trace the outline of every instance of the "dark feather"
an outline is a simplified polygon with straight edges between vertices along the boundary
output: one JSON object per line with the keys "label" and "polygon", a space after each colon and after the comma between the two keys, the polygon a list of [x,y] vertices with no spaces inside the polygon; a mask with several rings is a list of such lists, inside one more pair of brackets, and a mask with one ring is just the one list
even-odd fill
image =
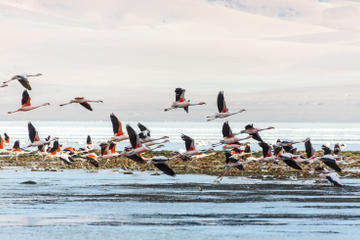
{"label": "dark feather", "polygon": [[154,163],[155,168],[156,167],[164,173],[170,176],[174,176],[176,175],[175,173],[167,164],[163,163]]}
{"label": "dark feather", "polygon": [[120,127],[118,118],[112,113],[110,116],[111,122],[112,122],[113,132],[115,134],[117,134],[119,130],[119,126]]}
{"label": "dark feather", "polygon": [[305,149],[307,157],[308,158],[310,158],[315,155],[315,151],[309,138],[306,142],[305,140]]}
{"label": "dark feather", "polygon": [[126,128],[129,138],[131,145],[134,149],[137,147],[137,136],[138,138],[137,134],[133,128],[128,124],[127,123]]}
{"label": "dark feather", "polygon": [[13,149],[17,149],[20,148],[20,144],[19,140],[17,140],[14,142]]}
{"label": "dark feather", "polygon": [[283,160],[285,164],[293,168],[298,170],[302,170],[302,168],[292,159],[285,159]]}
{"label": "dark feather", "polygon": [[225,103],[224,95],[223,91],[220,91],[218,94],[217,100],[217,104],[218,110],[220,113],[223,111]]}
{"label": "dark feather", "polygon": [[342,187],[342,184],[338,183],[338,182],[331,178],[331,176],[326,176],[326,179],[335,186],[338,187]]}
{"label": "dark feather", "polygon": [[185,89],[180,88],[176,88],[175,91],[175,100],[176,102],[180,100],[180,99],[183,95],[183,94],[185,91]]}
{"label": "dark feather", "polygon": [[35,128],[30,121],[28,124],[28,128],[29,138],[31,142],[34,142],[36,137],[37,138],[38,138],[38,134]]}
{"label": "dark feather", "polygon": [[87,109],[91,111],[93,111],[92,107],[91,106],[88,102],[84,102],[79,104],[81,105]]}
{"label": "dark feather", "polygon": [[23,105],[27,103],[30,97],[27,91],[25,89],[22,94],[22,99],[21,104]]}
{"label": "dark feather", "polygon": [[329,158],[321,158],[321,161],[326,165],[334,170],[338,172],[341,172],[341,168],[337,165],[336,160]]}
{"label": "dark feather", "polygon": [[192,146],[193,148],[194,142],[194,140],[190,137],[186,135],[182,134],[181,137],[185,143],[186,150],[189,151]]}
{"label": "dark feather", "polygon": [[264,142],[263,141],[258,132],[257,133],[251,134],[249,134],[252,138],[260,142]]}
{"label": "dark feather", "polygon": [[264,158],[268,156],[269,155],[271,155],[271,149],[270,145],[264,142],[259,142],[259,145],[262,149],[263,156]]}
{"label": "dark feather", "polygon": [[147,162],[145,161],[144,161],[142,157],[141,157],[136,154],[131,155],[126,157],[138,163],[143,164]]}
{"label": "dark feather", "polygon": [[28,80],[29,79],[22,77],[24,76],[17,75],[16,77],[17,79],[23,87],[29,90],[33,90],[32,89]]}
{"label": "dark feather", "polygon": [[233,135],[232,132],[232,131],[229,125],[228,121],[227,121],[223,123],[222,130],[223,137],[231,137]]}

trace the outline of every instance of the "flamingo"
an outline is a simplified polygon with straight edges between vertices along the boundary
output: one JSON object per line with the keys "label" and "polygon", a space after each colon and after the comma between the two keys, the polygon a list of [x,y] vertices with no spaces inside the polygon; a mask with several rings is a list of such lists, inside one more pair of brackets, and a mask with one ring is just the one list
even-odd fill
{"label": "flamingo", "polygon": [[316,169],[315,167],[314,173],[318,173],[320,178],[324,178],[326,179],[336,187],[341,187],[343,186],[339,177],[337,173],[333,172],[331,172],[321,167],[317,167]]}
{"label": "flamingo", "polygon": [[272,149],[270,145],[264,142],[260,142],[258,143],[262,150],[262,157],[258,160],[266,162],[275,162],[276,160],[276,155],[274,156],[272,152]]}
{"label": "flamingo", "polygon": [[90,104],[89,103],[89,102],[102,103],[104,102],[101,100],[88,100],[83,97],[77,97],[75,98],[69,102],[68,103],[60,104],[60,106],[63,106],[75,103],[78,103],[87,109],[91,111],[93,111],[93,110]]}
{"label": "flamingo", "polygon": [[241,109],[238,111],[231,113],[229,112],[225,102],[224,93],[225,92],[221,91],[218,93],[217,100],[218,113],[217,113],[213,116],[207,116],[207,121],[211,121],[216,119],[219,118],[224,118],[229,117],[236,114],[246,111],[245,109]]}
{"label": "flamingo", "polygon": [[8,150],[4,149],[4,140],[2,136],[0,134],[0,153],[6,153],[7,151]]}
{"label": "flamingo", "polygon": [[102,159],[108,159],[120,156],[122,155],[118,153],[116,151],[116,143],[114,142],[102,142],[104,143],[100,143],[101,154],[100,157]]}
{"label": "flamingo", "polygon": [[86,141],[86,146],[85,147],[86,151],[88,151],[92,150],[93,146],[91,137],[92,136],[88,135]]}
{"label": "flamingo", "polygon": [[321,147],[324,152],[324,155],[332,155],[333,153],[333,152],[330,148],[328,144],[323,144]]}
{"label": "flamingo", "polygon": [[334,156],[330,155],[325,155],[319,159],[321,160],[320,161],[324,162],[323,163],[337,172],[341,172],[342,171],[341,169],[338,165]]}
{"label": "flamingo", "polygon": [[190,99],[186,101],[184,96],[185,92],[185,89],[181,88],[176,88],[175,91],[175,101],[169,108],[165,108],[164,111],[168,111],[179,108],[183,108],[188,114],[189,110],[189,106],[203,105],[207,103],[203,102],[201,102],[193,104],[190,103]]}
{"label": "flamingo", "polygon": [[140,155],[133,155],[129,157],[129,158],[139,163],[146,163],[146,166],[150,166],[153,165],[167,175],[174,177],[176,176],[176,173],[165,163],[168,161],[174,158],[168,158],[163,156],[159,156],[151,158],[145,158]]}
{"label": "flamingo", "polygon": [[139,136],[132,127],[128,124],[127,123],[126,128],[129,138],[132,147],[131,149],[127,149],[127,151],[124,151],[123,156],[125,153],[125,156],[136,155],[141,154],[145,152],[154,150],[163,146],[163,145],[160,144],[153,148],[150,148],[142,144],[140,140]]}
{"label": "flamingo", "polygon": [[31,142],[26,148],[31,147],[36,147],[48,144],[53,141],[58,139],[57,137],[46,140],[45,141],[41,140],[40,141],[39,135],[37,131],[31,122],[28,123],[28,128],[29,138]]}
{"label": "flamingo", "polygon": [[17,75],[13,76],[10,80],[3,82],[3,86],[8,86],[8,83],[12,81],[18,80],[22,86],[28,90],[32,90],[30,83],[28,79],[30,77],[38,77],[43,75],[40,73],[36,73],[38,74],[25,74]]}
{"label": "flamingo", "polygon": [[129,137],[125,135],[124,134],[122,130],[122,125],[120,120],[112,113],[110,116],[110,117],[112,124],[113,129],[114,137],[113,137],[109,140],[113,142],[119,142],[128,139]]}
{"label": "flamingo", "polygon": [[271,126],[266,128],[261,129],[255,128],[254,128],[253,124],[249,124],[244,127],[245,129],[240,132],[241,133],[245,133],[249,134],[252,138],[260,142],[263,142],[262,138],[260,137],[259,132],[261,131],[273,129],[275,128]]}
{"label": "flamingo", "polygon": [[29,111],[45,106],[50,105],[50,103],[46,103],[39,105],[35,106],[31,106],[30,99],[31,101],[31,99],[27,91],[28,90],[25,90],[22,95],[22,102],[21,100],[22,107],[15,111],[9,111],[8,114],[11,114],[17,112],[22,111],[24,112]]}
{"label": "flamingo", "polygon": [[[138,134],[141,142],[145,144],[147,146],[152,146],[152,145],[164,143],[169,142],[168,138],[170,137],[166,136],[165,136],[158,138],[155,139],[151,137],[150,132],[150,130],[142,124],[140,123],[137,124],[141,132]],[[162,140],[165,139],[164,141],[160,142],[155,142],[158,140]]]}
{"label": "flamingo", "polygon": [[297,170],[302,170],[302,169],[298,164],[298,163],[303,161],[304,160],[300,159],[300,155],[296,155],[289,153],[283,153],[278,156],[278,159],[283,161],[288,166]]}
{"label": "flamingo", "polygon": [[208,156],[203,153],[205,153],[211,150],[212,150],[212,148],[205,150],[197,150],[195,146],[195,140],[190,137],[186,135],[182,134],[181,137],[185,144],[186,151],[181,153],[174,157],[179,157],[183,159],[183,160],[187,160],[191,157],[203,157]]}
{"label": "flamingo", "polygon": [[217,177],[217,181],[221,181],[225,175],[227,175],[232,169],[236,168],[239,170],[243,171],[244,169],[243,165],[253,162],[253,160],[251,160],[244,162],[240,162],[239,159],[235,158],[236,157],[229,152],[225,152],[226,161],[225,162],[225,169],[223,173],[219,176]]}
{"label": "flamingo", "polygon": [[[223,139],[218,143],[212,145],[212,147],[214,147],[218,146],[222,144],[224,144],[228,145],[228,144],[232,145],[236,145],[240,146],[241,145],[239,142],[239,141],[249,139],[250,137],[243,138],[239,139],[234,136],[240,133],[234,134],[233,133],[228,122],[224,122],[223,125],[222,129]],[[226,147],[228,147],[227,145]]]}
{"label": "flamingo", "polygon": [[5,146],[9,146],[10,144],[10,138],[8,134],[6,133],[4,133],[5,142],[4,143]]}
{"label": "flamingo", "polygon": [[11,155],[15,156],[16,160],[18,160],[18,156],[26,154],[26,152],[21,148],[20,147],[20,141],[18,140],[17,139],[14,143],[13,147],[10,152]]}
{"label": "flamingo", "polygon": [[96,167],[98,168],[99,166],[98,157],[95,153],[91,153],[86,155],[86,161],[87,159],[90,163],[91,164]]}

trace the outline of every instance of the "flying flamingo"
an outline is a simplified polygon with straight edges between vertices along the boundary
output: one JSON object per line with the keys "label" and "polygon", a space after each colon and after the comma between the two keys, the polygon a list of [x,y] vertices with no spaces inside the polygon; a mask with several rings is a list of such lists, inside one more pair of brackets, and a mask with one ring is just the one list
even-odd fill
{"label": "flying flamingo", "polygon": [[232,131],[228,122],[224,122],[223,125],[222,129],[223,139],[218,143],[212,145],[212,147],[214,147],[218,146],[222,144],[231,145],[236,145],[241,146],[241,144],[239,142],[239,141],[249,139],[250,137],[251,136],[244,138],[237,138],[234,136],[240,133],[234,134]]}
{"label": "flying flamingo", "polygon": [[262,156],[259,160],[259,161],[268,162],[275,162],[276,160],[276,155],[274,156],[272,152],[272,149],[270,145],[264,142],[260,142],[258,143],[262,150]]}
{"label": "flying flamingo", "polygon": [[283,153],[278,156],[278,159],[283,161],[288,166],[297,170],[302,170],[302,168],[297,164],[300,162],[304,161],[304,160],[300,158],[300,155],[296,155],[289,153]]}
{"label": "flying flamingo", "polygon": [[252,138],[260,142],[264,142],[263,141],[260,136],[259,133],[261,131],[267,130],[274,129],[274,127],[269,127],[261,129],[255,128],[254,128],[253,124],[249,124],[244,127],[245,129],[240,132],[241,133],[245,133],[249,134]]}
{"label": "flying flamingo", "polygon": [[87,109],[91,111],[93,111],[93,110],[90,104],[89,103],[89,102],[102,103],[104,102],[101,100],[88,100],[83,97],[77,97],[75,98],[69,102],[68,103],[60,104],[60,106],[63,106],[75,103],[78,103]]}
{"label": "flying flamingo", "polygon": [[123,156],[125,153],[125,156],[136,155],[141,154],[145,152],[154,150],[163,146],[163,145],[160,144],[153,148],[150,148],[142,144],[140,140],[139,136],[132,127],[128,124],[127,123],[126,128],[132,148],[131,149],[127,149],[127,151],[124,151]]}
{"label": "flying flamingo", "polygon": [[219,118],[224,118],[229,117],[236,114],[246,111],[245,109],[242,109],[236,112],[230,113],[227,108],[224,96],[224,92],[222,91],[221,90],[218,94],[217,101],[218,113],[217,113],[213,116],[207,116],[207,121],[211,121],[216,119]]}
{"label": "flying flamingo", "polygon": [[171,106],[171,107],[164,109],[164,111],[168,111],[179,108],[183,108],[188,114],[189,110],[189,106],[203,105],[207,103],[203,102],[201,102],[193,104],[189,102],[191,101],[189,100],[186,101],[184,96],[185,92],[185,89],[180,88],[176,88],[175,91],[175,101]]}
{"label": "flying flamingo", "polygon": [[11,145],[10,144],[10,138],[8,134],[6,133],[4,133],[5,142],[3,143],[7,146]]}
{"label": "flying flamingo", "polygon": [[337,173],[333,172],[331,172],[321,167],[316,167],[314,171],[314,173],[320,174],[319,175],[320,178],[324,178],[326,179],[336,187],[341,187],[343,186],[339,177]]}
{"label": "flying flamingo", "polygon": [[129,158],[139,163],[146,163],[146,166],[150,166],[153,165],[167,175],[174,177],[177,174],[165,163],[168,161],[174,158],[168,158],[163,156],[159,156],[151,158],[145,158],[140,155],[133,155],[129,157]]}
{"label": "flying flamingo", "polygon": [[110,117],[112,124],[113,129],[114,137],[111,138],[110,141],[117,142],[119,142],[125,140],[129,138],[128,136],[124,135],[124,133],[122,129],[122,125],[120,120],[112,113],[110,116]]}
{"label": "flying flamingo", "polygon": [[9,111],[8,114],[16,113],[17,112],[22,111],[24,112],[29,111],[45,106],[50,105],[50,103],[46,103],[39,105],[35,106],[31,106],[30,99],[31,101],[31,99],[27,91],[28,90],[25,90],[22,95],[22,102],[21,100],[22,107],[15,111]]}
{"label": "flying flamingo", "polygon": [[10,152],[11,155],[15,156],[16,160],[18,160],[18,156],[26,154],[25,150],[24,152],[22,148],[20,148],[20,141],[18,140],[17,139],[14,143],[13,147]]}
{"label": "flying flamingo", "polygon": [[203,153],[205,153],[211,150],[212,150],[212,148],[205,150],[197,150],[195,146],[195,142],[194,139],[186,135],[182,134],[181,137],[185,144],[186,151],[181,153],[174,157],[179,157],[184,160],[187,160],[191,158],[192,157],[196,157],[201,158],[199,157],[204,157],[209,156]]}
{"label": "flying flamingo", "polygon": [[122,155],[116,152],[116,143],[114,142],[102,142],[104,143],[100,143],[100,150],[101,148],[100,154],[101,152],[100,158],[103,159],[108,159],[120,156]]}
{"label": "flying flamingo", "polygon": [[86,141],[86,146],[85,147],[86,151],[88,151],[92,150],[93,146],[91,137],[92,136],[88,135]]}
{"label": "flying flamingo", "polygon": [[[245,161],[242,162],[237,158],[229,152],[225,152],[226,161],[225,162],[225,169],[223,173],[219,176],[218,175],[217,181],[221,181],[225,175],[227,175],[232,169],[236,168],[239,170],[243,171],[244,169],[243,165],[253,162],[253,160]],[[243,153],[242,156],[245,156]]]}
{"label": "flying flamingo", "polygon": [[22,86],[28,90],[32,90],[30,83],[28,79],[30,77],[38,77],[42,75],[41,73],[36,73],[38,74],[25,74],[17,75],[13,76],[10,80],[3,82],[2,88],[3,87],[7,86],[9,82],[13,81],[18,80]]}
{"label": "flying flamingo", "polygon": [[4,149],[4,140],[2,136],[0,134],[0,153],[6,153],[7,151],[8,150]]}
{"label": "flying flamingo", "polygon": [[[138,134],[141,142],[145,144],[147,146],[151,146],[157,144],[169,142],[168,138],[170,137],[166,136],[165,136],[158,138],[155,139],[151,137],[150,132],[150,131],[147,127],[140,123],[137,124],[141,132]],[[164,141],[160,142],[155,142],[158,140],[162,140],[165,139]]]}
{"label": "flying flamingo", "polygon": [[44,141],[45,140],[40,140],[39,135],[37,131],[34,126],[33,126],[31,122],[28,123],[28,128],[29,138],[31,142],[26,148],[31,147],[36,147],[48,144],[53,141],[58,139],[57,137],[49,139]]}

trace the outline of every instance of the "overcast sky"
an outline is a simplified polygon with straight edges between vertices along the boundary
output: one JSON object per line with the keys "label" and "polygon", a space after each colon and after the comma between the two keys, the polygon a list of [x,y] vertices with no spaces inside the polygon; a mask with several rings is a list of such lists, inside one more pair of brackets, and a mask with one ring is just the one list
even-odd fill
{"label": "overcast sky", "polygon": [[[204,120],[206,115],[215,113],[217,91],[224,90],[230,111],[245,107],[248,112],[232,118],[250,122],[261,121],[350,121],[355,122],[360,120],[360,1],[271,0],[143,0],[131,1],[109,0],[96,1],[80,0],[0,0],[0,76],[3,82],[15,74],[43,72],[42,78],[30,79],[33,89],[30,93],[33,105],[50,102],[51,106],[30,112],[8,115],[7,111],[16,109],[20,106],[22,87],[14,81],[8,88],[0,88],[0,120],[107,120],[112,111],[123,120]],[[186,88],[186,98],[193,102],[206,101],[208,105],[191,108],[188,115],[182,110],[163,112],[174,100],[174,90],[177,86]],[[83,96],[90,99],[104,99],[104,104],[93,104],[94,112],[90,112],[78,105],[72,105],[61,108],[57,105],[77,96]]]}

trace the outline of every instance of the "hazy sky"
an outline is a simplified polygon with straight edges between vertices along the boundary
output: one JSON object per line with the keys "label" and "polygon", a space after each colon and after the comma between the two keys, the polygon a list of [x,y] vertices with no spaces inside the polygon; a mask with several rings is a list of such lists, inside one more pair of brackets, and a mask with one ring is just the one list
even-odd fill
{"label": "hazy sky", "polygon": [[[0,76],[3,82],[15,74],[43,72],[44,76],[31,81],[33,89],[30,93],[34,105],[49,101],[52,106],[30,112],[8,115],[6,111],[18,109],[23,88],[15,81],[8,88],[0,88],[0,120],[108,120],[111,111],[124,120],[204,120],[205,116],[216,111],[216,96],[219,90],[224,90],[229,109],[247,108],[247,112],[232,119],[252,122],[261,121],[360,121],[360,1],[270,0],[141,0],[133,1],[105,0],[99,1],[75,0],[0,0]],[[208,105],[191,108],[188,115],[182,110],[163,112],[174,100],[175,87],[187,88],[186,97],[194,102],[207,101]],[[57,105],[77,96],[83,96],[90,99],[103,99],[105,104],[93,104],[94,112],[90,112],[78,105],[72,105],[62,108]]]}

